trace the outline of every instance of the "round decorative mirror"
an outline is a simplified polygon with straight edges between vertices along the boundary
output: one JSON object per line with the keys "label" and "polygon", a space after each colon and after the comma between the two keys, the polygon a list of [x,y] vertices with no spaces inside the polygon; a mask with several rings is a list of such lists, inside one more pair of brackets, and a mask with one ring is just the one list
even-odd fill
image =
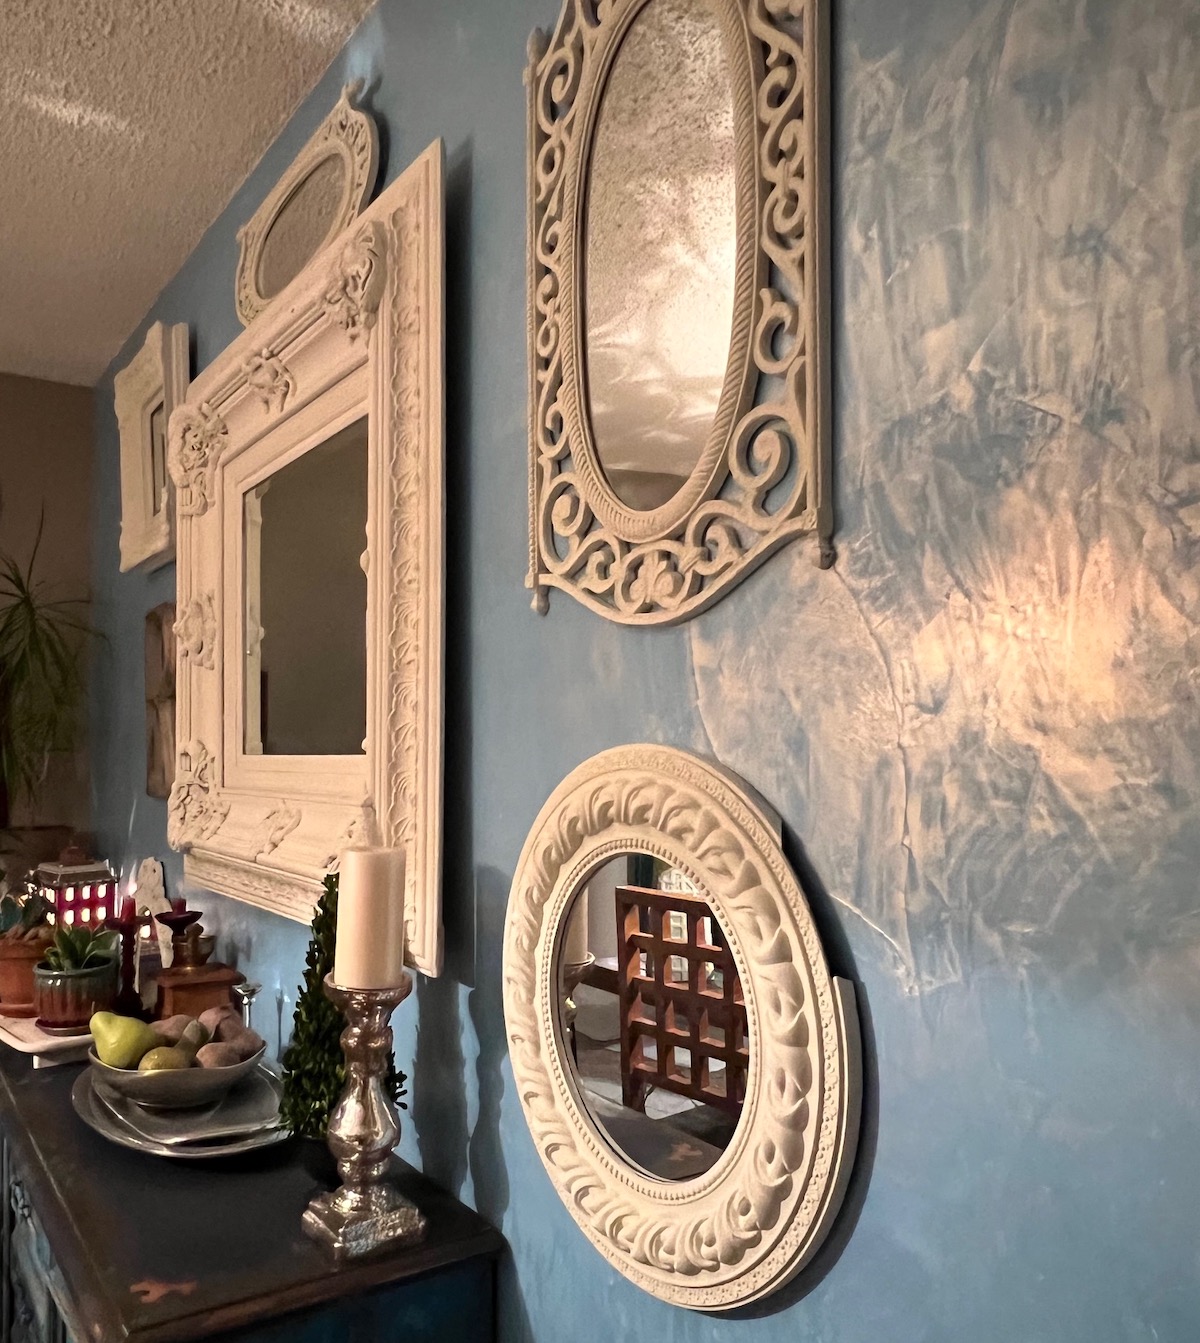
{"label": "round decorative mirror", "polygon": [[665,1300],[703,1310],[720,1310],[760,1298],[795,1276],[823,1242],[841,1203],[857,1140],[860,1097],[859,1034],[852,987],[830,975],[806,902],[780,848],[778,820],[730,772],[683,751],[638,744],[605,752],[576,769],[547,800],[526,841],[511,890],[503,949],[505,1014],[516,1088],[541,1159],[572,1216],[599,1251],[634,1283]]}

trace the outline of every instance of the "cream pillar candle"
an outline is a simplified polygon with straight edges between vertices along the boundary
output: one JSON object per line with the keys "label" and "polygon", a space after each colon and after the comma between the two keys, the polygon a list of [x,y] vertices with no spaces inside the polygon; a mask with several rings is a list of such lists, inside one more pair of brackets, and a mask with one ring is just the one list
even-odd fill
{"label": "cream pillar candle", "polygon": [[339,987],[359,989],[395,988],[402,982],[404,973],[404,851],[379,848],[349,848],[341,853],[334,969],[334,981]]}

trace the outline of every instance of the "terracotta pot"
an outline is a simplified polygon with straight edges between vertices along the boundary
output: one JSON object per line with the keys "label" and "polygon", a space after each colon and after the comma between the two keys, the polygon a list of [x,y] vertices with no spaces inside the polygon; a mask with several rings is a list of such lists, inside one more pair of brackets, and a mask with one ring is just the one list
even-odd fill
{"label": "terracotta pot", "polygon": [[55,971],[40,963],[34,967],[34,1001],[39,1025],[51,1032],[85,1031],[93,1013],[111,1008],[117,996],[119,976],[119,963],[115,957],[100,966],[82,970]]}
{"label": "terracotta pot", "polygon": [[34,1000],[34,966],[45,954],[47,943],[43,940],[33,942],[0,936],[0,1014],[12,1017],[30,1017],[36,1015]]}

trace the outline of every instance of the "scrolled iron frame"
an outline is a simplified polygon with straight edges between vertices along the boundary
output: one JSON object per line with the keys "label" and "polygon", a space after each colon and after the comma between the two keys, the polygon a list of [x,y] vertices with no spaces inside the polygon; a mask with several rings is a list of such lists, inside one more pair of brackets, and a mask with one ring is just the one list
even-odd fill
{"label": "scrolled iron frame", "polygon": [[716,0],[734,101],[737,240],[733,324],[725,379],[709,439],[686,485],[662,507],[644,512],[626,506],[609,487],[597,458],[587,402],[582,298],[585,261],[582,244],[592,142],[608,75],[626,32],[651,0],[567,0],[551,39],[538,29],[530,40],[528,71],[528,283],[530,448],[529,467],[530,554],[527,581],[536,611],[546,612],[550,588],[560,588],[609,619],[630,624],[672,624],[704,610],[790,539],[815,533],[820,567],[833,564],[828,411],[827,35],[820,0]]}

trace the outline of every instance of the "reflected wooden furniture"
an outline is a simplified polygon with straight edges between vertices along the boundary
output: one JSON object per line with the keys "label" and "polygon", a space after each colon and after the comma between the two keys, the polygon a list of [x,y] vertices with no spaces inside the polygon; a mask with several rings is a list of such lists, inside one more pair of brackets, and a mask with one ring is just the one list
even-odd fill
{"label": "reflected wooden furniture", "polygon": [[697,894],[627,886],[616,888],[617,946],[622,1092],[625,1106],[643,1112],[649,1088],[656,1087],[739,1114],[744,1100],[749,1059],[746,1011],[740,978],[725,936],[707,901]]}
{"label": "reflected wooden furniture", "polygon": [[181,1343],[205,1338],[228,1343],[326,1343],[333,1339],[371,1339],[375,1343],[485,1343],[493,1337],[494,1263],[505,1241],[485,1220],[403,1162],[393,1159],[393,1177],[429,1218],[428,1236],[419,1246],[339,1265],[303,1233],[300,1216],[315,1191],[338,1183],[332,1159],[323,1144],[298,1140],[217,1162],[170,1161],[117,1147],[88,1129],[70,1107],[69,1093],[79,1068],[72,1064],[34,1071],[29,1058],[0,1047],[0,1159],[4,1178],[0,1307],[0,1340],[7,1343]]}

